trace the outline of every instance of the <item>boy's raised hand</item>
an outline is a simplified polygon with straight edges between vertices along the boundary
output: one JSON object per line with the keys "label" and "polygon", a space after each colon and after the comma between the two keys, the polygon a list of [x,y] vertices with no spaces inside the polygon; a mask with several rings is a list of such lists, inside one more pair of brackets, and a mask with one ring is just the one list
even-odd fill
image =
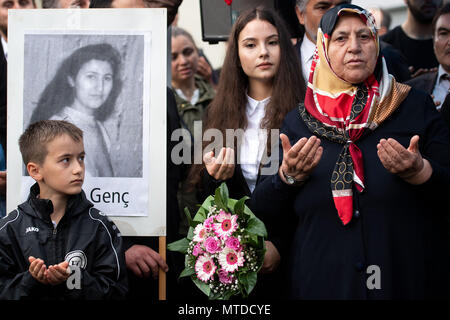
{"label": "boy's raised hand", "polygon": [[45,274],[47,271],[46,267],[43,260],[32,256],[31,255],[28,259],[30,263],[29,270],[30,274],[38,281],[43,284],[48,284],[48,282],[47,278]]}
{"label": "boy's raised hand", "polygon": [[34,278],[41,283],[46,284],[57,285],[67,280],[70,275],[68,268],[68,261],[63,261],[57,265],[53,265],[46,268],[43,260],[32,256],[31,255],[28,259],[30,263],[29,271]]}
{"label": "boy's raised hand", "polygon": [[70,275],[70,271],[68,271],[68,261],[64,261],[56,265],[49,266],[45,273],[48,283],[52,285],[57,285],[61,283],[66,281]]}

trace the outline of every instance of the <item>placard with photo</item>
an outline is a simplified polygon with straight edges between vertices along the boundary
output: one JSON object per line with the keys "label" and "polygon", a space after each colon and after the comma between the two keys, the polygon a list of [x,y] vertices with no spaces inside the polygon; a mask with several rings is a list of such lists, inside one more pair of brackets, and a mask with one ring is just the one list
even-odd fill
{"label": "placard with photo", "polygon": [[165,235],[165,223],[166,119],[166,81],[167,33],[165,9],[101,9],[83,10],[75,9],[37,10],[12,11],[9,16],[8,104],[8,157],[7,210],[11,211],[20,203],[24,201],[34,180],[29,177],[22,162],[17,142],[21,134],[30,124],[40,120],[67,120],[82,129],[85,151],[85,178],[83,188],[87,198],[99,209],[115,221],[123,235],[156,236]]}

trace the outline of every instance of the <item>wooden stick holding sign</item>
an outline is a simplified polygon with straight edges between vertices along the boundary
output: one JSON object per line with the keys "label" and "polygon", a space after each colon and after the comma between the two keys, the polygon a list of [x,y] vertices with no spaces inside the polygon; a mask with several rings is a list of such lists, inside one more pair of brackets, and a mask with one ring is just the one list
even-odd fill
{"label": "wooden stick holding sign", "polygon": [[[159,270],[159,300],[166,300],[166,273],[160,267]],[[159,239],[159,254],[164,261],[166,261],[166,237],[164,236],[160,236]]]}

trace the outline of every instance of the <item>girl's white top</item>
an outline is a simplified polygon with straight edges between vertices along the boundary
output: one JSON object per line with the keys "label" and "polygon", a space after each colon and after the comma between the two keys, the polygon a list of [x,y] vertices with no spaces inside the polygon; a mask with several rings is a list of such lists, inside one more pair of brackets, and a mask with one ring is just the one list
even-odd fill
{"label": "girl's white top", "polygon": [[247,128],[245,129],[240,149],[239,160],[244,178],[245,178],[251,192],[254,190],[258,176],[260,164],[264,150],[265,150],[267,141],[267,132],[261,129],[261,121],[265,114],[265,108],[270,100],[270,96],[262,101],[258,101],[252,98],[247,95],[246,115],[247,117]]}

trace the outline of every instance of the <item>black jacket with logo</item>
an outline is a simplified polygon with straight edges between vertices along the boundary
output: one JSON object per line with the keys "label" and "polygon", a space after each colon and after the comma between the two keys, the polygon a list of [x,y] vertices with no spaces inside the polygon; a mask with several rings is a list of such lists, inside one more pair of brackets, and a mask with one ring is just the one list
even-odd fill
{"label": "black jacket with logo", "polygon": [[[79,194],[69,198],[65,214],[55,229],[49,215],[54,211],[51,200],[38,199],[39,187],[36,183],[30,190],[29,199],[0,221],[0,299],[120,299],[125,297],[128,287],[124,253],[122,246],[122,238],[115,224],[97,209],[93,208],[93,204],[87,200],[83,191]],[[28,270],[30,264],[28,260],[30,256],[42,259],[47,267],[67,260],[69,264],[78,266],[81,271],[80,289],[70,289],[65,282],[55,286],[42,284],[33,278]],[[76,282],[71,276],[70,281]]]}

